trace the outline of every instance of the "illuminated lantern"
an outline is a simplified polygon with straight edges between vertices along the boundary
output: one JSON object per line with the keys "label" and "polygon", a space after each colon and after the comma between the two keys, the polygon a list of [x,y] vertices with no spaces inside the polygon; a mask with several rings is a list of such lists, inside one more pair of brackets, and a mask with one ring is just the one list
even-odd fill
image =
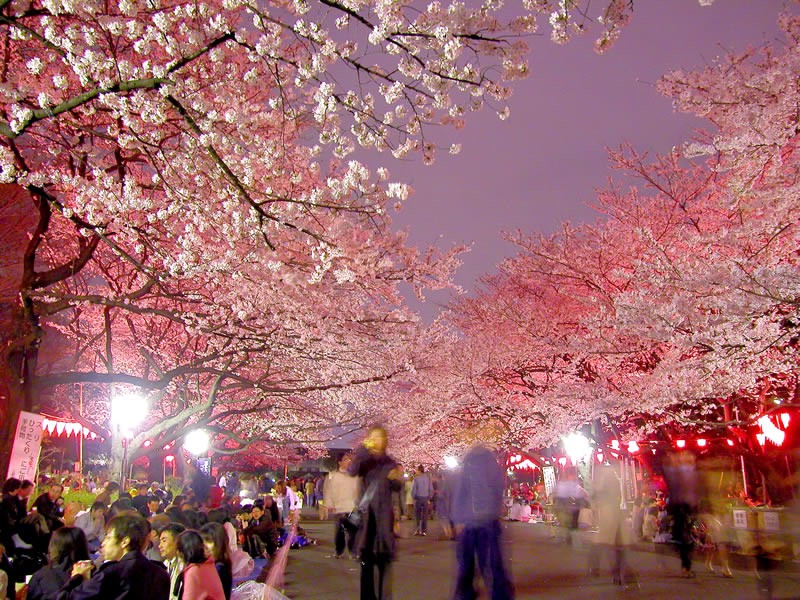
{"label": "illuminated lantern", "polygon": [[604,459],[604,454],[602,451],[598,451],[596,455],[596,456],[598,463],[603,463]]}
{"label": "illuminated lantern", "polygon": [[728,446],[734,446],[734,444],[733,440],[729,439],[726,439],[726,444],[727,442]]}
{"label": "illuminated lantern", "polygon": [[790,415],[787,413],[781,413],[780,418],[784,428],[787,428],[789,424],[790,420]]}
{"label": "illuminated lantern", "polygon": [[641,449],[636,441],[630,441],[628,444],[628,451],[633,454],[637,452]]}
{"label": "illuminated lantern", "polygon": [[682,439],[678,439],[680,440],[676,440],[676,446],[679,448],[685,448],[686,444],[686,441]]}
{"label": "illuminated lantern", "polygon": [[[777,446],[781,446],[785,439],[786,433],[778,428],[766,414],[757,420],[757,422],[760,426],[762,430],[761,435],[772,443]],[[759,443],[763,446],[765,443],[759,440]]]}
{"label": "illuminated lantern", "polygon": [[565,466],[567,462],[567,458],[563,456],[558,459],[558,463],[563,467]]}
{"label": "illuminated lantern", "polygon": [[707,444],[707,440],[703,438],[701,438],[697,440],[697,446],[700,447],[705,447]]}
{"label": "illuminated lantern", "polygon": [[765,446],[766,437],[764,433],[757,433],[756,436],[758,442],[761,446]]}

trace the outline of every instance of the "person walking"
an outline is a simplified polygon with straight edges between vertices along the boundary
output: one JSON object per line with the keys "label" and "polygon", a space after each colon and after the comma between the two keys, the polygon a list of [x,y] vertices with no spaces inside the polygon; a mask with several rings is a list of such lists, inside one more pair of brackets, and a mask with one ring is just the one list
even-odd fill
{"label": "person walking", "polygon": [[570,468],[561,473],[553,492],[554,498],[554,508],[559,524],[562,529],[566,545],[572,545],[573,535],[577,530],[580,510],[589,506],[588,494],[578,481],[577,473]]}
{"label": "person walking", "polygon": [[607,464],[596,468],[593,489],[593,510],[597,512],[598,532],[596,542],[597,547],[590,553],[590,574],[599,575],[600,557],[605,554],[609,558],[613,584],[626,585],[626,578],[630,578],[632,574],[627,567],[626,548],[632,541],[632,532],[626,521],[622,491],[622,480],[618,470],[620,466]]}
{"label": "person walking", "polygon": [[492,600],[511,600],[515,597],[502,555],[500,518],[504,510],[503,499],[504,488],[503,473],[492,451],[484,446],[475,446],[468,451],[463,460],[461,470],[454,477],[451,507],[451,516],[455,525],[456,539],[457,576],[453,600],[475,600],[477,593],[474,586],[475,565],[476,561]]}
{"label": "person walking", "polygon": [[336,558],[341,558],[346,547],[351,558],[356,558],[356,548],[355,548],[357,529],[348,519],[348,515],[355,509],[359,497],[360,483],[359,479],[346,472],[353,458],[348,453],[339,460],[338,471],[332,472],[326,477],[323,490],[324,502],[329,514],[335,518],[335,528],[334,541]]}
{"label": "person walking", "polygon": [[668,511],[672,519],[672,538],[677,547],[681,563],[682,576],[686,578],[694,578],[691,555],[692,549],[691,522],[698,505],[698,489],[699,485],[694,455],[686,450],[667,456],[664,465],[664,474],[669,490]]}
{"label": "person walking", "polygon": [[361,574],[360,600],[390,600],[392,591],[391,564],[395,556],[396,546],[393,523],[392,491],[400,489],[402,478],[397,462],[386,453],[388,442],[386,430],[377,426],[370,429],[362,445],[354,451],[352,462],[348,468],[349,475],[362,477],[365,488],[358,507],[363,514],[359,527],[357,546],[360,552]]}
{"label": "person walking", "polygon": [[426,473],[423,465],[419,465],[412,484],[412,497],[414,502],[416,525],[416,529],[414,535],[421,536],[427,536],[428,509],[433,489],[432,482],[429,474]]}

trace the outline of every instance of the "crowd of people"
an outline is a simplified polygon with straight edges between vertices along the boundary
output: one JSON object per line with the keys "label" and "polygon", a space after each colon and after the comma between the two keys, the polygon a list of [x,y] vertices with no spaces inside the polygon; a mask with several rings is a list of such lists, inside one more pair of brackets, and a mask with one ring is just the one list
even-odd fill
{"label": "crowd of people", "polygon": [[478,565],[492,600],[510,600],[514,595],[501,552],[501,518],[523,520],[520,506],[546,505],[554,524],[561,526],[567,544],[582,526],[595,531],[596,551],[590,554],[590,572],[598,572],[605,553],[615,583],[624,583],[628,572],[625,549],[633,540],[672,544],[678,551],[684,576],[693,577],[691,549],[706,549],[706,568],[725,577],[733,576],[728,557],[733,544],[728,498],[718,502],[702,493],[698,472],[688,453],[669,457],[664,465],[665,489],[646,489],[629,510],[622,498],[623,486],[619,470],[609,465],[596,467],[589,494],[582,485],[576,470],[564,469],[548,499],[541,484],[513,486],[511,507],[503,473],[494,452],[478,445],[464,456],[459,471],[430,473],[420,464],[411,475],[387,453],[387,432],[376,426],[353,452],[342,456],[337,470],[325,475],[279,481],[224,474],[215,482],[195,471],[177,496],[157,482],[132,484],[126,491],[113,481],[95,487],[95,501],[79,510],[63,499],[65,489],[76,489],[75,480],[23,481],[12,478],[3,483],[0,505],[0,591],[15,599],[15,585],[28,578],[26,589],[28,600],[110,598],[177,600],[213,599],[230,600],[235,579],[252,576],[257,560],[268,566],[281,545],[309,543],[301,530],[291,538],[286,526],[290,515],[302,507],[317,507],[334,521],[333,557],[355,559],[361,563],[361,600],[380,600],[390,597],[392,568],[401,519],[414,519],[414,535],[427,536],[431,514],[435,514],[446,538],[456,539],[457,566],[455,599],[474,598],[473,580]]}
{"label": "crowd of people", "polygon": [[65,482],[60,479],[41,480],[40,494],[31,502],[35,484],[11,478],[4,483],[0,503],[0,598],[16,599],[16,587],[26,581],[24,596],[29,600],[115,599],[148,600],[230,600],[234,579],[255,575],[257,560],[262,559],[264,576],[281,543],[298,544],[304,535],[290,537],[286,526],[293,511],[301,506],[302,493],[297,490],[298,481],[276,481],[267,495],[258,494],[252,499],[230,494],[225,488],[192,470],[191,480],[177,496],[157,482],[135,483],[125,491],[114,481],[95,488],[97,496],[88,508],[64,500]]}

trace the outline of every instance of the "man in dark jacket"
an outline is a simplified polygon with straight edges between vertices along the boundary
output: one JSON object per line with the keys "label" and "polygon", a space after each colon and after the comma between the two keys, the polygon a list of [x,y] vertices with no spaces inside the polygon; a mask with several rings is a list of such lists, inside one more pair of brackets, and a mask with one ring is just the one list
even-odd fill
{"label": "man in dark jacket", "polygon": [[63,513],[58,504],[58,500],[61,496],[63,492],[63,485],[56,483],[52,483],[47,492],[41,494],[34,502],[32,509],[35,509],[45,520],[50,532],[64,525],[63,519]]}
{"label": "man in dark jacket", "polygon": [[381,427],[373,427],[368,433],[362,445],[354,451],[352,461],[348,469],[348,474],[363,477],[364,491],[358,506],[364,510],[357,536],[357,547],[360,551],[361,569],[361,600],[383,600],[391,597],[391,566],[395,553],[394,518],[392,499],[392,492],[401,489],[402,474],[396,461],[386,453],[388,442],[386,431]]}
{"label": "man in dark jacket", "polygon": [[461,470],[455,477],[452,498],[452,519],[455,525],[457,540],[457,559],[458,571],[454,600],[474,600],[477,596],[474,584],[475,563],[476,559],[492,600],[513,600],[513,593],[502,555],[500,518],[503,508],[503,473],[492,451],[484,446],[474,446],[464,457]]}
{"label": "man in dark jacket", "polygon": [[270,558],[274,556],[278,546],[278,533],[276,524],[273,522],[270,511],[265,511],[263,500],[257,498],[252,507],[250,523],[244,528],[243,533],[245,541],[244,548],[249,554],[255,558],[262,556],[266,553]]}
{"label": "man in dark jacket", "polygon": [[72,577],[59,594],[58,600],[169,600],[170,578],[162,564],[148,560],[141,552],[149,533],[149,525],[142,516],[131,514],[122,514],[110,519],[102,544],[101,552],[105,561],[92,576],[93,565],[89,562],[78,562],[73,568]]}

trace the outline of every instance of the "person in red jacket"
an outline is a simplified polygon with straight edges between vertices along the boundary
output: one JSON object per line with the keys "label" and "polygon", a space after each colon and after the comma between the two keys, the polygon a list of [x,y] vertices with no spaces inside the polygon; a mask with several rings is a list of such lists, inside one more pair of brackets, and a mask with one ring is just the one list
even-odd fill
{"label": "person in red jacket", "polygon": [[195,530],[187,530],[178,535],[177,546],[178,553],[186,566],[176,582],[178,600],[226,600],[224,589],[213,559],[207,555],[204,543],[200,533]]}

